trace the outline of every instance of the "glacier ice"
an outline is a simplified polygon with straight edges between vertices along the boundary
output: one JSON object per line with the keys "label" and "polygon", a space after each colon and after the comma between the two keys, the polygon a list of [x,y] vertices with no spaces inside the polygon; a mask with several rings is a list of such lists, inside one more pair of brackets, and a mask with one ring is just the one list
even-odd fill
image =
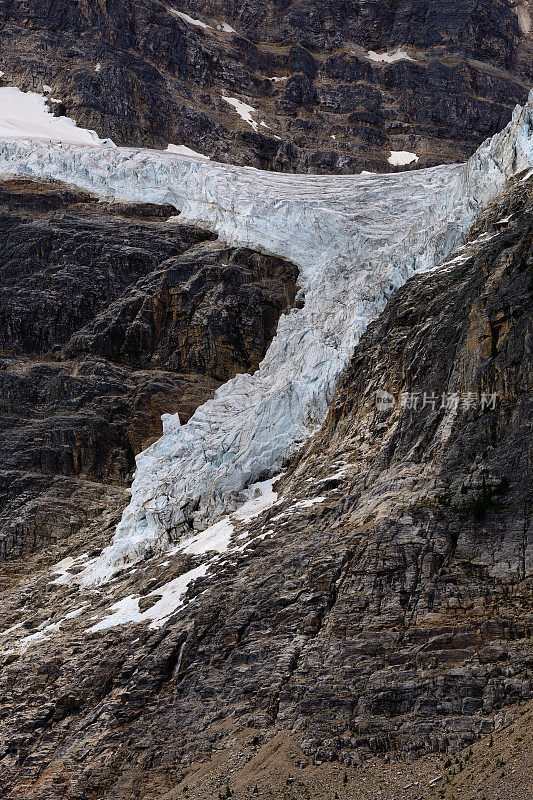
{"label": "glacier ice", "polygon": [[166,418],[164,436],[138,456],[131,499],[110,545],[84,575],[87,583],[107,577],[139,558],[164,551],[170,543],[203,529],[238,505],[242,490],[255,481],[278,472],[289,455],[322,423],[338,380],[367,324],[379,314],[394,291],[416,272],[431,269],[461,244],[474,217],[503,189],[510,178],[531,167],[533,160],[533,92],[526,106],[516,108],[507,129],[484,143],[466,164],[450,165],[392,175],[322,176],[273,173],[211,162],[195,157],[141,149],[92,147],[24,140],[0,142],[0,174],[59,180],[118,200],[173,204],[181,212],[177,223],[192,223],[211,229],[230,245],[250,247],[292,260],[299,266],[303,307],[281,317],[276,334],[261,365],[253,375],[241,374],[229,381],[182,426]]}

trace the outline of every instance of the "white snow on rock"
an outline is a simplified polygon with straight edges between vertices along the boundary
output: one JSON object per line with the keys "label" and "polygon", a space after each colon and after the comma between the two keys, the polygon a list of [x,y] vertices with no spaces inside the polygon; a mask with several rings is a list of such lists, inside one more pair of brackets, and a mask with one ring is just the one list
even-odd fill
{"label": "white snow on rock", "polygon": [[520,27],[523,34],[527,36],[531,30],[531,18],[527,6],[526,2],[518,0],[520,1],[513,5],[513,11],[517,14]]}
{"label": "white snow on rock", "polygon": [[169,203],[181,211],[177,224],[198,224],[214,231],[231,246],[245,246],[289,259],[299,266],[302,306],[281,317],[276,334],[261,365],[253,375],[238,375],[228,382],[182,426],[167,425],[165,435],[138,456],[131,498],[111,544],[85,574],[87,583],[107,577],[149,553],[158,554],[210,526],[248,499],[241,492],[261,477],[279,472],[286,460],[323,421],[337,383],[364,329],[383,309],[389,297],[415,272],[426,271],[442,261],[462,242],[473,220],[514,176],[533,167],[533,92],[526,108],[517,107],[507,129],[484,143],[467,163],[385,175],[324,176],[272,173],[156,151],[116,148],[86,147],[20,140],[0,142],[0,174],[60,180],[117,200]]}
{"label": "white snow on rock", "polygon": [[201,554],[211,551],[223,552],[227,550],[236,525],[241,525],[247,523],[277,502],[278,495],[272,488],[274,482],[279,479],[280,475],[270,479],[254,484],[242,493],[249,498],[233,513],[225,516],[217,522],[190,539],[180,543],[173,552],[180,551],[190,554]]}
{"label": "white snow on rock", "polygon": [[209,29],[211,26],[205,23],[200,20],[193,18],[184,12],[178,11],[174,9],[170,9],[171,13],[180,18],[189,24],[206,29]]}
{"label": "white snow on rock", "polygon": [[178,548],[188,554],[200,555],[210,551],[223,552],[228,548],[234,530],[234,526],[230,520],[230,516],[226,515],[222,519],[210,526],[199,534],[184,542]]}
{"label": "white snow on rock", "polygon": [[100,72],[102,66],[100,62],[97,62],[96,66],[95,64],[95,72]]}
{"label": "white snow on rock", "polygon": [[31,92],[23,92],[16,87],[1,87],[0,92],[0,139],[9,139],[25,137],[89,145],[114,145],[110,139],[102,139],[93,131],[77,127],[76,122],[66,117],[54,117],[50,112],[45,99],[42,95]]}
{"label": "white snow on rock", "polygon": [[[183,597],[190,583],[198,577],[206,574],[215,557],[149,593],[147,597],[160,597],[160,599],[144,612],[140,612],[138,598],[130,595],[112,605],[109,610],[113,612],[92,626],[89,630],[94,632],[129,623],[150,622],[150,629],[159,627],[184,604]],[[190,539],[183,541],[167,554],[172,556],[179,552],[194,555],[203,555],[211,552],[222,553],[227,551],[236,525],[241,525],[250,521],[276,502],[278,495],[273,489],[273,484],[281,475],[255,484],[244,493],[249,499],[234,513],[225,517]],[[237,552],[245,548],[245,544],[233,548]],[[159,566],[168,565],[171,561],[167,561]]]}
{"label": "white snow on rock", "polygon": [[224,22],[217,25],[217,29],[227,33],[237,33],[237,32],[232,26],[225,22]]}
{"label": "white snow on rock", "polygon": [[35,632],[20,639],[16,644],[16,648],[22,652],[23,652],[32,644],[37,641],[47,638],[60,629],[63,620],[61,620],[46,625]]}
{"label": "white snow on rock", "polygon": [[18,622],[12,626],[0,632],[0,636],[5,636],[10,634],[14,631],[20,628],[23,624],[22,622]]}
{"label": "white snow on rock", "polygon": [[254,131],[257,131],[258,125],[256,121],[252,118],[251,114],[256,112],[256,109],[250,105],[243,102],[236,98],[231,98],[226,96],[222,96],[222,99],[229,104],[234,107],[239,116],[252,127]]}
{"label": "white snow on rock", "polygon": [[149,627],[153,629],[161,627],[171,615],[175,613],[183,604],[183,598],[190,583],[197,578],[206,574],[208,564],[204,564],[189,571],[147,594],[146,597],[159,597],[160,599],[144,612],[140,612],[138,599],[131,595],[117,602],[110,607],[112,613],[90,627],[89,631],[93,632],[105,630],[109,628],[128,623],[150,622]]}
{"label": "white snow on rock", "polygon": [[[11,648],[3,653],[5,654],[14,653],[23,654],[32,645],[37,642],[48,639],[53,635],[58,632],[65,621],[71,620],[79,616],[84,610],[87,604],[83,603],[80,607],[66,614],[65,617],[54,622],[47,621],[41,624],[39,628],[33,633],[16,640]],[[20,622],[3,631],[0,636],[5,636],[11,634],[22,627],[24,623]]]}
{"label": "white snow on rock", "polygon": [[419,157],[414,153],[406,151],[391,151],[391,156],[387,159],[388,163],[394,166],[404,166],[419,161]]}
{"label": "white snow on rock", "polygon": [[414,61],[404,50],[398,50],[392,53],[387,52],[379,54],[374,51],[368,51],[367,55],[369,59],[377,63],[383,63],[390,64],[402,60]]}
{"label": "white snow on rock", "polygon": [[305,508],[303,509],[309,508],[316,504],[320,503],[327,499],[326,496],[321,496],[313,498],[299,501],[298,501],[291,506],[289,510],[297,508]]}
{"label": "white snow on rock", "polygon": [[210,160],[210,157],[202,154],[184,145],[179,145],[169,144],[166,149],[166,152],[187,156],[199,158],[206,160]]}
{"label": "white snow on rock", "polygon": [[59,585],[68,583],[72,579],[72,574],[71,570],[81,565],[80,561],[83,562],[87,559],[88,553],[84,553],[76,557],[69,557],[65,558],[53,566],[51,569],[52,574],[59,576],[50,582]]}

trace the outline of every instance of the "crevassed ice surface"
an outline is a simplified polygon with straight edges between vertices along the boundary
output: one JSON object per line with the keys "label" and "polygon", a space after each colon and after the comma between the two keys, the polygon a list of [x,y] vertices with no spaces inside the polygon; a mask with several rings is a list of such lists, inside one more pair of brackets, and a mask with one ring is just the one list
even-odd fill
{"label": "crevassed ice surface", "polygon": [[281,174],[209,162],[202,159],[146,150],[101,148],[39,142],[6,141],[0,145],[0,174],[56,179],[120,200],[170,203],[181,211],[180,221],[209,227],[232,246],[247,246],[288,258],[299,266],[304,307],[281,317],[275,337],[257,373],[238,375],[217,390],[215,397],[199,408],[187,424],[181,428],[177,416],[165,416],[163,437],[138,456],[131,497],[111,544],[85,574],[87,583],[110,576],[126,564],[162,550],[185,533],[202,529],[238,505],[238,493],[250,483],[279,471],[285,459],[322,423],[338,380],[367,324],[378,315],[393,292],[416,272],[433,267],[461,243],[474,217],[504,188],[508,180],[533,164],[533,92],[525,108],[517,107],[507,129],[484,143],[466,164],[445,166],[394,175],[320,176]]}

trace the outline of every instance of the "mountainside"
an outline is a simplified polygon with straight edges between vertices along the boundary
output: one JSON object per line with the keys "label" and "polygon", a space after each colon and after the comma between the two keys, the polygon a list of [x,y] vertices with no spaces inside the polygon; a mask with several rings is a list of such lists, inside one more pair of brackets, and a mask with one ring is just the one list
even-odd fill
{"label": "mountainside", "polygon": [[533,0],[244,0],[97,0],[0,0],[0,799],[14,800],[531,800],[533,728]]}
{"label": "mountainside", "polygon": [[533,7],[530,0],[448,0],[444,3],[427,0],[371,0],[279,2],[184,1],[178,4],[147,0],[87,4],[81,0],[31,3],[0,0],[0,30],[2,41],[0,84],[46,93],[54,113],[65,114],[121,145],[166,147],[169,143],[184,145],[221,161],[289,172],[350,173],[364,169],[388,171],[391,151],[414,153],[420,167],[465,160],[485,138],[503,128],[515,103],[524,103],[533,80]]}
{"label": "mountainside", "polygon": [[[467,244],[437,271],[408,280],[361,340],[335,396],[324,426],[293,460],[262,513],[234,516],[229,539],[223,530],[201,533],[164,556],[147,560],[101,590],[78,588],[68,572],[83,568],[82,542],[72,538],[70,553],[80,558],[37,573],[37,555],[25,562],[26,576],[4,594],[4,683],[8,687],[2,720],[4,796],[11,798],[140,797],[211,797],[229,785],[239,798],[293,796],[329,797],[334,782],[341,798],[356,796],[357,775],[364,769],[386,798],[428,797],[443,784],[429,782],[447,770],[443,757],[421,763],[426,789],[415,782],[405,789],[406,773],[401,763],[387,781],[368,753],[411,756],[440,751],[447,757],[520,715],[512,708],[531,695],[531,400],[532,180],[519,175],[513,186],[491,204],[472,229]],[[176,618],[174,592],[188,580],[184,606]],[[214,755],[214,776],[195,762]],[[327,771],[320,762],[342,763],[347,784],[333,766]],[[376,406],[376,391],[389,391],[385,405]],[[284,764],[275,775],[278,756]]]}

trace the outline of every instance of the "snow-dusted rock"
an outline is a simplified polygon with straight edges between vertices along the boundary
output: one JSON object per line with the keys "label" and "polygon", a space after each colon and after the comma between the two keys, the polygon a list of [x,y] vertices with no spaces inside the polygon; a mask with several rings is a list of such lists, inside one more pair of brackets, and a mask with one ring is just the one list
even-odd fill
{"label": "snow-dusted rock", "polygon": [[396,175],[321,176],[280,174],[230,166],[149,150],[95,148],[22,141],[5,141],[0,147],[0,173],[57,179],[118,199],[172,204],[181,210],[180,221],[207,226],[232,245],[244,245],[285,257],[299,265],[304,306],[281,318],[276,335],[258,371],[253,375],[238,375],[226,384],[181,427],[165,422],[165,435],[138,457],[131,499],[110,546],[84,576],[87,581],[102,579],[148,552],[163,551],[171,541],[206,527],[239,503],[239,492],[261,477],[277,472],[287,458],[323,420],[336,384],[362,332],[384,307],[389,296],[415,272],[431,268],[461,243],[473,219],[513,176],[533,164],[533,94],[527,107],[516,109],[506,130],[484,143],[466,165],[450,165]]}

